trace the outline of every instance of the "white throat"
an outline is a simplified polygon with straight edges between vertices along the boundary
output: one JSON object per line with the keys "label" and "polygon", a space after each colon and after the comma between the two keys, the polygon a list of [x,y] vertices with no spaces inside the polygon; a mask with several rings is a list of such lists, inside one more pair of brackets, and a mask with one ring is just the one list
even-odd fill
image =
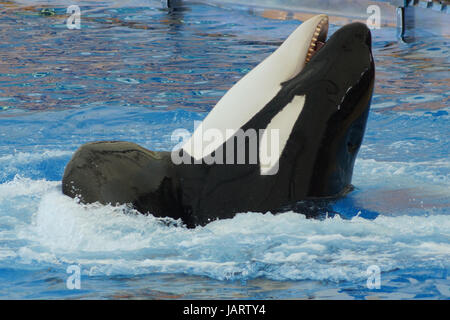
{"label": "white throat", "polygon": [[[318,15],[304,22],[286,39],[280,47],[234,85],[220,100],[202,122],[201,129],[197,128],[189,139],[183,145],[182,149],[196,160],[200,160],[209,154],[212,150],[216,150],[225,141],[215,140],[205,148],[193,142],[202,140],[201,134],[207,130],[219,130],[223,137],[228,137],[230,132],[236,132],[241,128],[275,97],[281,88],[281,84],[297,75],[304,67],[309,48],[318,24],[328,16],[324,15]],[[281,129],[280,138],[287,139],[280,145],[285,145],[296,119],[288,119],[300,115],[304,100],[295,99],[284,112],[280,112],[270,125]],[[295,111],[295,106],[300,109]]]}

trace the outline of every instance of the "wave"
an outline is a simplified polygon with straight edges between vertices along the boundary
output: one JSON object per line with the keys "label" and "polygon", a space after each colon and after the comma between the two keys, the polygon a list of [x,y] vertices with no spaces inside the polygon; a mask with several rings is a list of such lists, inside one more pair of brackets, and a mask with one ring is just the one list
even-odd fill
{"label": "wave", "polygon": [[450,268],[450,219],[444,214],[425,216],[390,216],[380,215],[371,221],[357,215],[351,219],[343,219],[337,215],[323,220],[307,219],[301,214],[290,212],[275,215],[251,212],[238,214],[232,219],[214,221],[206,226],[189,229],[182,226],[180,221],[141,215],[125,205],[116,207],[97,204],[84,205],[60,193],[60,182],[17,177],[11,181],[0,185],[0,239],[10,245],[0,248],[0,266],[12,265],[23,268],[42,266],[63,267],[70,264],[81,265],[83,273],[90,275],[133,275],[155,273],[177,273],[206,276],[216,279],[249,279],[264,277],[275,280],[303,280],[350,281],[367,279],[366,269],[375,264],[384,272],[406,268]]}

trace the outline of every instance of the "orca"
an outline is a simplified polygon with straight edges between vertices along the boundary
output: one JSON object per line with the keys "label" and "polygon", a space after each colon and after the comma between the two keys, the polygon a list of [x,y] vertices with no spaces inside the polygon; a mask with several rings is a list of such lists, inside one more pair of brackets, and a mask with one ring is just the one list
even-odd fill
{"label": "orca", "polygon": [[351,181],[355,159],[363,139],[371,101],[375,77],[375,68],[371,50],[371,32],[364,23],[352,23],[341,27],[327,41],[328,19],[327,15],[318,15],[304,22],[286,39],[280,47],[241,79],[225,94],[188,139],[184,141],[173,151],[155,152],[130,142],[116,141],[93,142],[82,145],[74,154],[65,169],[62,181],[62,193],[86,203],[117,204],[130,204],[141,213],[181,220],[188,227],[204,225],[217,219],[231,218],[240,212],[280,212],[315,199],[337,199],[352,190]]}

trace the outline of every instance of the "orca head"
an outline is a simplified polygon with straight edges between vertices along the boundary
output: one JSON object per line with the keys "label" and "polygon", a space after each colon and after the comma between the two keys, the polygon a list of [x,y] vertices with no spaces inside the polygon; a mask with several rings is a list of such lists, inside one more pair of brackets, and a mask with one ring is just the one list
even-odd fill
{"label": "orca head", "polygon": [[309,153],[309,165],[306,169],[311,173],[308,186],[307,196],[312,198],[319,197],[331,197],[341,195],[351,189],[351,181],[355,159],[363,139],[374,85],[375,69],[371,49],[371,32],[364,23],[351,23],[340,28],[326,41],[321,39],[318,46],[313,47],[305,67],[297,76],[283,83],[283,88],[278,95],[293,99],[297,96],[303,96],[304,100],[301,113],[294,128],[305,141],[306,145],[304,151]]}
{"label": "orca head", "polygon": [[[325,41],[328,29],[328,15],[321,14],[308,19],[295,29],[277,50],[267,57],[230,88],[214,107],[198,127],[194,131],[193,135],[182,144],[182,149],[196,160],[200,160],[204,158],[223,144],[223,140],[217,139],[208,144],[207,148],[195,142],[202,141],[204,132],[212,129],[220,132],[223,137],[230,137],[227,131],[235,133],[257,116],[271,100],[279,94],[283,83],[293,78],[301,72],[315,51],[309,50],[317,44],[319,46],[321,41]],[[259,129],[260,122],[253,129]]]}
{"label": "orca head", "polygon": [[[353,23],[340,28],[327,41],[328,25],[328,17],[322,14],[305,21],[286,39],[280,47],[241,79],[223,96],[194,132],[190,138],[182,144],[183,154],[201,161],[224,145],[226,141],[241,129],[265,130],[266,134],[273,129],[279,130],[279,147],[274,156],[264,142],[258,145],[258,166],[260,175],[276,175],[283,158],[289,163],[298,167],[289,169],[296,185],[294,198],[335,196],[341,194],[350,187],[354,162],[364,134],[374,83],[374,65],[371,50],[371,32],[363,23]],[[211,129],[225,139],[213,139],[202,145],[195,142],[202,141],[204,132]],[[269,161],[263,164],[263,154],[271,154]],[[263,134],[260,142],[267,137]]]}

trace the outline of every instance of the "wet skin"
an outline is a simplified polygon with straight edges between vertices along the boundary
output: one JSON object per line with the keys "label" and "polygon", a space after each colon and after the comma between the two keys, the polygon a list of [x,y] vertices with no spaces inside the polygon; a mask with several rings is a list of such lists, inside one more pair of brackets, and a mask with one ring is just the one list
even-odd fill
{"label": "wet skin", "polygon": [[[172,162],[170,152],[152,152],[133,143],[116,141],[88,143],[80,147],[75,153],[65,169],[62,185],[63,193],[72,197],[79,197],[84,204],[96,202],[116,204],[131,203],[136,209],[144,214],[150,213],[159,217],[181,218],[188,227],[204,225],[213,220],[233,217],[236,213],[249,211],[266,212],[277,212],[298,206],[303,200],[332,199],[345,195],[351,188],[351,181],[355,159],[363,139],[374,85],[375,70],[371,50],[371,37],[369,29],[362,23],[353,23],[340,28],[317,52],[298,75],[283,83],[278,94],[257,113],[242,129],[265,129],[273,117],[296,96],[305,95],[306,99],[301,114],[296,121],[278,163],[279,171],[273,175],[261,175],[259,161],[255,164],[185,164],[176,165]],[[245,152],[250,152],[249,140],[245,140]]]}

